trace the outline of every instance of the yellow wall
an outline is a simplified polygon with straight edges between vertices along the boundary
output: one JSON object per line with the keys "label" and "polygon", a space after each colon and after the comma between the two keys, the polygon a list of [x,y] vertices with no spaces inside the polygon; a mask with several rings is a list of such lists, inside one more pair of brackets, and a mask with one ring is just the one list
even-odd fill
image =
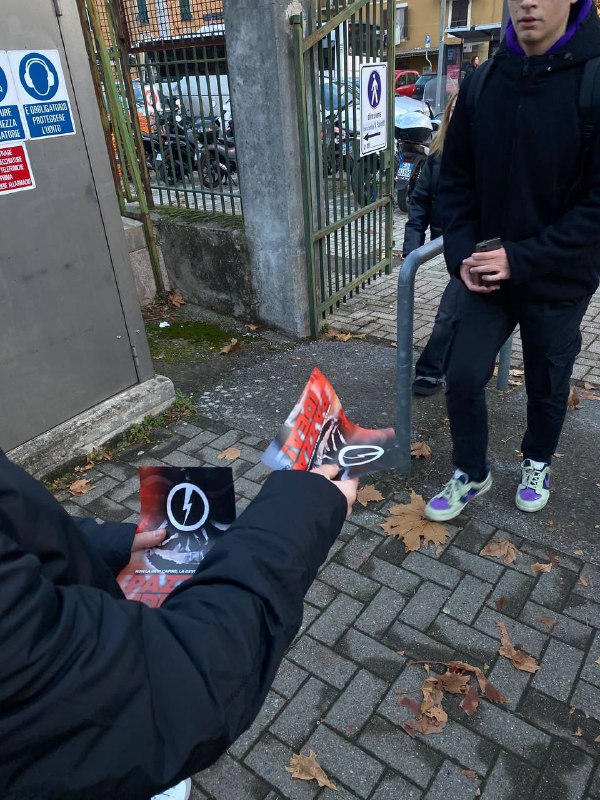
{"label": "yellow wall", "polygon": [[[439,39],[440,17],[440,0],[408,0],[408,40],[396,45],[396,56],[398,61],[405,52],[424,48],[426,33],[431,36],[431,47],[437,50]],[[470,26],[495,23],[500,23],[502,18],[502,0],[471,0]],[[427,63],[424,55],[406,57],[407,65],[422,72]],[[465,58],[469,58],[473,55],[479,55],[481,60],[487,57],[488,49],[488,43],[474,45],[472,52],[465,54]],[[449,36],[445,38],[447,44],[459,44],[460,40],[454,37]],[[437,53],[430,53],[430,59],[433,64],[433,69],[437,69]]]}

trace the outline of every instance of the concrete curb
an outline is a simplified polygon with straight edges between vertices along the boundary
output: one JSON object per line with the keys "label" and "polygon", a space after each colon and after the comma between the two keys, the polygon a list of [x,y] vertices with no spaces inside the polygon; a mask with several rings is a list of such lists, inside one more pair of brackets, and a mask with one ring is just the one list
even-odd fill
{"label": "concrete curb", "polygon": [[155,415],[167,409],[175,399],[175,390],[171,379],[158,375],[118,394],[10,451],[7,455],[37,479],[67,466],[76,458],[87,455],[90,451],[122,433],[132,425],[140,422],[148,415]]}

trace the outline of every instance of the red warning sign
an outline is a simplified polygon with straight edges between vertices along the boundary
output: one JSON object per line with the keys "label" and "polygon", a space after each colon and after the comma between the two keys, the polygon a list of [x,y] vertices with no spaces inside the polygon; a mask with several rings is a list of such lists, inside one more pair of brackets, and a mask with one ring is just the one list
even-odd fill
{"label": "red warning sign", "polygon": [[21,144],[4,147],[0,147],[0,196],[6,194],[22,191],[35,188],[35,181],[32,173],[27,151],[25,145]]}

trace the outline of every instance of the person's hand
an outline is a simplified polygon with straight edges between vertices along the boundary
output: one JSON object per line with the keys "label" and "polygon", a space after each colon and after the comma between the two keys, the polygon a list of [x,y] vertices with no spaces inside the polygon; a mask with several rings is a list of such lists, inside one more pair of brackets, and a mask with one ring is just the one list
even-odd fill
{"label": "person's hand", "polygon": [[348,510],[346,513],[351,514],[353,504],[356,500],[358,485],[358,477],[341,480],[333,480],[339,474],[340,470],[339,466],[335,465],[322,465],[311,470],[311,472],[322,476],[331,481],[342,493],[346,498]]}
{"label": "person's hand", "polygon": [[131,550],[132,554],[142,550],[147,550],[158,546],[162,543],[166,536],[167,531],[163,528],[158,530],[141,532],[134,535],[132,546]]}
{"label": "person's hand", "polygon": [[[499,288],[498,282],[508,280],[511,276],[510,266],[505,249],[501,248],[488,252],[474,253],[468,258],[464,260],[461,266],[461,277],[471,291],[494,290]],[[470,285],[465,278],[467,272]]]}

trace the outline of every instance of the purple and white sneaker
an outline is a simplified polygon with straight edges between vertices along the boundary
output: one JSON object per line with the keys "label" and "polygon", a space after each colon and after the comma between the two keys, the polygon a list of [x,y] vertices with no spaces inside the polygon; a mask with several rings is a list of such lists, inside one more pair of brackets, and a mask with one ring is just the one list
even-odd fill
{"label": "purple and white sneaker", "polygon": [[519,510],[526,512],[535,512],[545,507],[549,499],[549,486],[550,466],[546,463],[540,468],[535,465],[530,459],[526,459],[522,462],[521,469],[521,481],[517,489],[515,500],[516,506]]}
{"label": "purple and white sneaker", "polygon": [[456,470],[453,476],[440,493],[433,497],[427,504],[425,508],[425,516],[432,521],[448,521],[459,515],[470,501],[487,492],[492,487],[492,479],[490,470],[481,482],[470,481],[468,475],[460,470]]}

